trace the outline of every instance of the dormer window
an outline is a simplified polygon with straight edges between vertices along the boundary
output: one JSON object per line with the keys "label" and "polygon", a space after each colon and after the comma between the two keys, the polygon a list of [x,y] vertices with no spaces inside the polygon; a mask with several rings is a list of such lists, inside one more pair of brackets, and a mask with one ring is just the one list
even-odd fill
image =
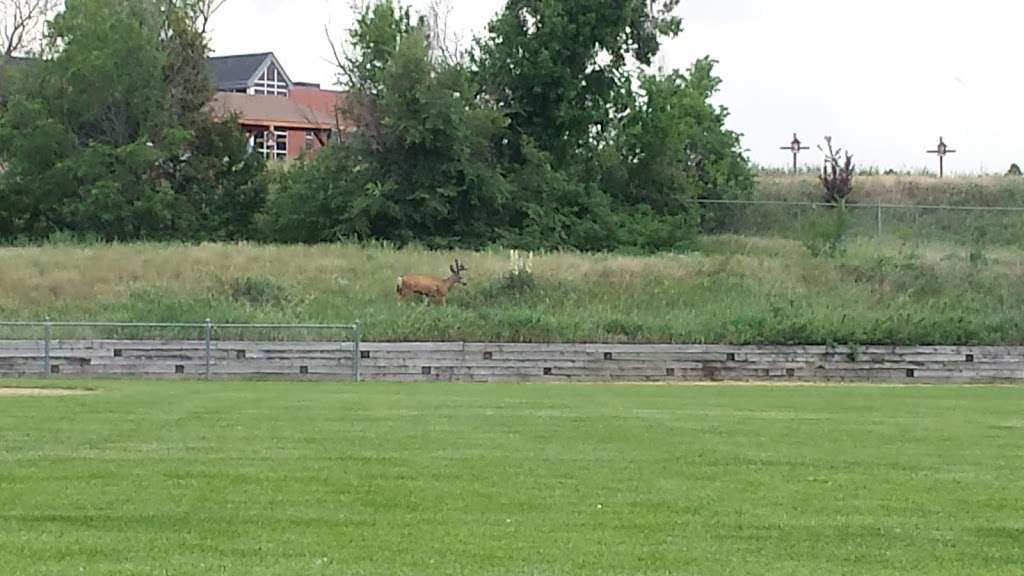
{"label": "dormer window", "polygon": [[288,80],[273,62],[270,62],[253,83],[252,94],[261,95],[267,95],[288,96]]}

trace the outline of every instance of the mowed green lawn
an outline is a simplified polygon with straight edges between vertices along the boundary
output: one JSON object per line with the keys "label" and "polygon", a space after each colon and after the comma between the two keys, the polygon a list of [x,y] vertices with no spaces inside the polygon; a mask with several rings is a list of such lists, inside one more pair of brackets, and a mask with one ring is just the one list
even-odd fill
{"label": "mowed green lawn", "polygon": [[1024,570],[1024,387],[775,387],[264,383],[91,382],[101,393],[74,397],[0,397],[0,573],[5,575],[68,574],[390,575],[889,574],[1021,574]]}

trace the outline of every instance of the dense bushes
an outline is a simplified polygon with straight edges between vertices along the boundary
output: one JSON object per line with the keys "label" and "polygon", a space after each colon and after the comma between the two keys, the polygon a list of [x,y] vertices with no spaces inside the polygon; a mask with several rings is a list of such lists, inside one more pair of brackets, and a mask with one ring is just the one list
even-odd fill
{"label": "dense bushes", "polygon": [[317,158],[276,177],[264,222],[267,238],[311,242],[346,237],[421,243],[430,247],[478,247],[499,243],[527,248],[652,251],[682,248],[693,242],[701,217],[693,199],[747,194],[752,184],[749,169],[740,151],[738,135],[723,128],[727,112],[708,103],[719,84],[710,59],[699,60],[688,74],[639,74],[624,63],[630,58],[647,65],[657,52],[660,39],[677,31],[679,22],[669,14],[675,2],[625,2],[626,9],[582,0],[562,0],[541,5],[509,1],[469,60],[434,57],[436,37],[423,21],[414,25],[409,13],[384,0],[365,10],[353,32],[343,72],[359,131]]}
{"label": "dense bushes", "polygon": [[312,243],[341,239],[380,240],[438,248],[513,245],[527,249],[560,248],[649,252],[690,247],[703,220],[695,199],[746,195],[753,182],[736,134],[725,129],[726,111],[708,103],[719,84],[710,59],[699,60],[688,73],[653,74],[649,68],[662,40],[680,31],[674,0],[605,2],[562,0],[541,3],[510,0],[468,55],[446,50],[437,31],[390,0],[379,0],[362,10],[338,65],[348,96],[346,113],[358,128],[316,156],[267,173],[231,124],[214,125],[203,109],[211,94],[202,65],[207,45],[189,10],[193,0],[170,2],[114,0],[75,0],[52,22],[49,53],[16,85],[0,120],[0,236],[42,238],[59,231],[108,239],[242,239]]}
{"label": "dense bushes", "polygon": [[0,127],[0,237],[42,238],[61,232],[112,240],[159,239],[207,240],[244,238],[253,234],[256,214],[264,207],[263,161],[250,153],[237,125],[215,123],[204,109],[212,94],[205,66],[206,41],[196,25],[196,4],[189,0],[75,0],[49,24],[49,47],[43,57],[5,77],[6,93]]}

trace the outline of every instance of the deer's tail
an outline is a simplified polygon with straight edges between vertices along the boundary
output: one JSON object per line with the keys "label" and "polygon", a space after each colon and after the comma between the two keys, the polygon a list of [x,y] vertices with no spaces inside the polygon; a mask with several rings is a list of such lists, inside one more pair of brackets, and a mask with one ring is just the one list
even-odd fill
{"label": "deer's tail", "polygon": [[397,279],[396,287],[396,291],[399,295],[400,294],[402,293],[403,277],[399,276]]}

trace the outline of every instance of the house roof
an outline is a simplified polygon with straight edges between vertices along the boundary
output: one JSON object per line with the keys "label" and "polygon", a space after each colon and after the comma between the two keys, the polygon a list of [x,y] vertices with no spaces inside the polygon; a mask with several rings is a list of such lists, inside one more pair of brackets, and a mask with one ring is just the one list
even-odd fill
{"label": "house roof", "polygon": [[211,80],[217,90],[232,90],[248,87],[250,84],[269,62],[273,62],[281,73],[291,82],[283,68],[271,52],[250,54],[222,56],[206,58]]}
{"label": "house roof", "polygon": [[[211,57],[207,57],[207,67],[211,82],[216,90],[227,91],[247,88],[263,70],[267,64],[274,63],[290,84],[294,84],[272,52]],[[10,66],[12,68],[21,67],[36,62],[37,58],[11,56],[7,57],[0,56],[0,67]]]}
{"label": "house roof", "polygon": [[254,95],[226,92],[218,92],[209,106],[211,113],[217,118],[227,118],[233,114],[237,115],[241,124],[285,128],[314,129],[326,130],[335,128],[336,122],[334,116],[298,103],[290,99],[269,95]]}
{"label": "house roof", "polygon": [[343,128],[349,129],[353,127],[352,121],[344,112],[348,106],[347,93],[343,92],[323,89],[296,83],[290,92],[289,99],[333,118],[336,125]]}

